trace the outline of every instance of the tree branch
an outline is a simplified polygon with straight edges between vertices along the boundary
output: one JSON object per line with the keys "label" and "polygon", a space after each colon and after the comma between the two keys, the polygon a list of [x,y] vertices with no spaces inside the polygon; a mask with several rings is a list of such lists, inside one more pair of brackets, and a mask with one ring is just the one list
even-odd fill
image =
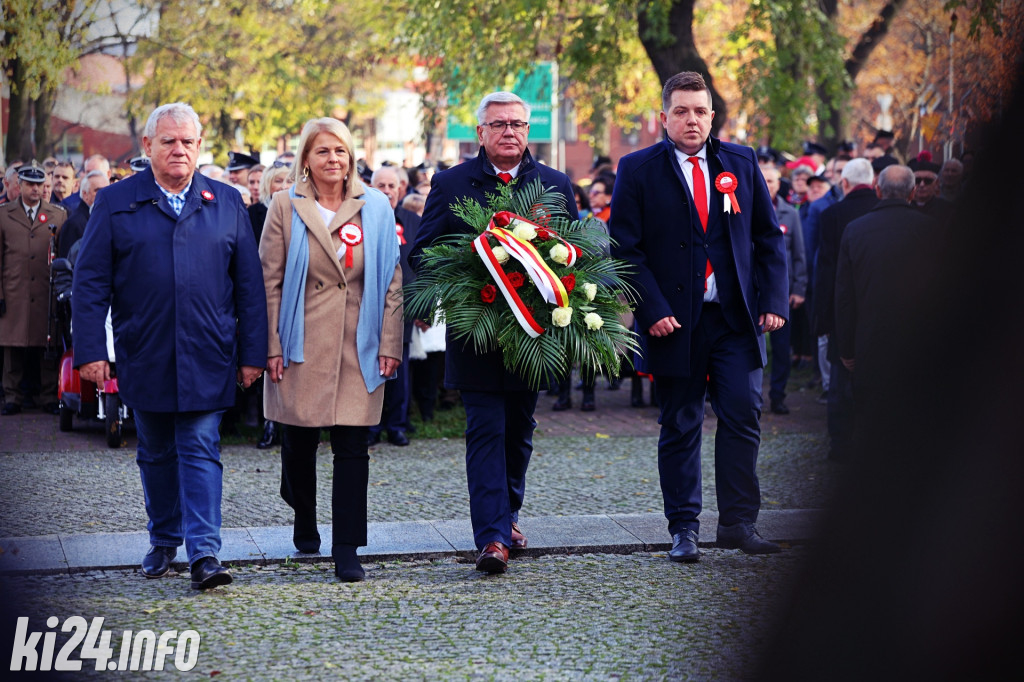
{"label": "tree branch", "polygon": [[859,73],[863,69],[870,54],[887,34],[893,19],[899,10],[906,4],[906,0],[891,0],[883,6],[878,15],[869,27],[862,35],[845,63],[845,68],[853,82]]}

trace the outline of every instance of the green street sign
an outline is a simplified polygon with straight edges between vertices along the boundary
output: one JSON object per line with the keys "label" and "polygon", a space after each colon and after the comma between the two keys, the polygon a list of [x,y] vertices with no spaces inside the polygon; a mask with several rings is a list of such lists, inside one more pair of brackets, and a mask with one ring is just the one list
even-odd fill
{"label": "green street sign", "polygon": [[[537,62],[530,73],[521,71],[517,77],[512,90],[530,105],[531,111],[529,137],[530,142],[552,142],[552,120],[551,106],[553,82],[553,64],[549,62]],[[447,139],[455,141],[477,141],[476,124],[466,124],[449,115],[447,125]]]}

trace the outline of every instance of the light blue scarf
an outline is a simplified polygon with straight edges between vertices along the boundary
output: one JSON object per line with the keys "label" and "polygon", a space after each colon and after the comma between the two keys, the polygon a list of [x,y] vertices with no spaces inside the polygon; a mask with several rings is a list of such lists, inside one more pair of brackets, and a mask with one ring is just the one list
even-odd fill
{"label": "light blue scarf", "polygon": [[283,365],[287,368],[292,361],[300,363],[304,362],[304,299],[309,260],[309,249],[306,228],[294,207],[296,196],[294,184],[288,191],[293,203],[291,237],[286,261],[279,318],[278,329],[283,352]]}
{"label": "light blue scarf", "polygon": [[[387,294],[400,256],[393,211],[386,196],[378,190],[367,187],[361,197],[365,202],[361,210],[364,256],[364,288],[357,325],[356,339],[360,368],[369,394],[386,381],[380,376],[378,359]],[[293,207],[291,238],[285,269],[278,329],[282,344],[284,365],[288,367],[289,361],[303,362],[304,326],[304,298],[309,259],[309,248],[305,225]],[[294,185],[288,192],[293,201],[296,196]]]}

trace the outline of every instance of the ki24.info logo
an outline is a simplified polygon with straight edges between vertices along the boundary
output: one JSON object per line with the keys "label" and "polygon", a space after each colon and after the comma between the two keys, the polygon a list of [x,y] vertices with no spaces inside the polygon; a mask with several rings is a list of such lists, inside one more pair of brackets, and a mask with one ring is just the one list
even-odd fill
{"label": "ki24.info logo", "polygon": [[59,631],[72,634],[56,652],[58,617],[52,616],[46,619],[47,632],[29,631],[29,617],[18,617],[10,666],[10,671],[82,671],[85,659],[94,661],[96,670],[122,671],[163,670],[173,662],[174,669],[188,671],[194,668],[198,660],[201,636],[194,630],[171,630],[158,634],[150,630],[123,630],[117,652],[111,644],[111,631],[102,629],[104,617],[93,617],[91,624],[82,616],[72,616],[65,619]]}

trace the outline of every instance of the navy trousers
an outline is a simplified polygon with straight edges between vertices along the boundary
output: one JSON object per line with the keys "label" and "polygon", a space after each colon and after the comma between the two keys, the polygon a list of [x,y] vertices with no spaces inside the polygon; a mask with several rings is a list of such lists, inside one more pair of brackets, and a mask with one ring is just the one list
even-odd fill
{"label": "navy trousers", "polygon": [[402,361],[397,370],[395,379],[386,381],[381,420],[377,425],[369,427],[370,433],[375,435],[386,429],[387,433],[405,432],[409,426],[409,410],[411,391],[411,370],[409,364],[409,344],[405,343],[403,347],[403,354]]}
{"label": "navy trousers", "polygon": [[467,418],[466,443],[466,466],[473,531],[477,549],[483,549],[488,543],[497,541],[507,546],[511,546],[511,523],[518,520],[518,514],[523,504],[526,473],[532,453],[532,438],[536,423],[533,417],[539,393],[531,391],[515,391],[495,392],[461,391]]}
{"label": "navy trousers", "polygon": [[785,390],[791,373],[791,348],[792,332],[791,325],[787,323],[781,328],[771,333],[771,362],[769,398],[773,404],[784,401],[786,394]]}
{"label": "navy trousers", "polygon": [[714,455],[716,491],[720,525],[756,522],[760,504],[760,494],[756,465],[760,438],[763,368],[752,359],[759,357],[755,340],[730,328],[717,304],[705,304],[691,342],[691,376],[684,378],[655,375],[660,411],[661,430],[658,448],[659,472],[668,527],[671,534],[699,528],[698,516],[702,510],[701,442],[706,396],[709,391],[711,404],[718,419]]}

